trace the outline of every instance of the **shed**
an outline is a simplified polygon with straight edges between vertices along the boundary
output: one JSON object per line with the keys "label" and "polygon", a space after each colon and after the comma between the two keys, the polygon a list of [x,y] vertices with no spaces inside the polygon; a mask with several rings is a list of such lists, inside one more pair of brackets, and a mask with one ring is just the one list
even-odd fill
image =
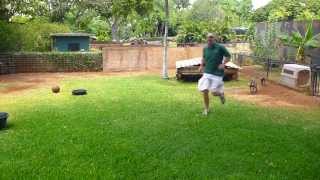
{"label": "shed", "polygon": [[283,67],[281,75],[280,84],[281,84],[288,87],[296,89],[303,88],[307,87],[309,84],[311,75],[310,68],[311,67],[295,64],[285,64]]}
{"label": "shed", "polygon": [[[182,80],[190,78],[194,79],[198,79],[202,76],[202,72],[199,71],[199,67],[201,63],[201,59],[203,58],[195,58],[191,59],[178,61],[176,63],[176,75],[178,80]],[[224,80],[238,80],[239,75],[239,71],[241,68],[237,65],[230,61],[226,64],[225,75]]]}
{"label": "shed", "polygon": [[245,35],[248,31],[249,29],[245,27],[235,27],[231,29],[236,35]]}
{"label": "shed", "polygon": [[52,42],[52,50],[59,51],[65,51],[63,52],[70,51],[89,51],[89,46],[91,38],[91,35],[86,33],[54,33],[56,34],[51,34]]}

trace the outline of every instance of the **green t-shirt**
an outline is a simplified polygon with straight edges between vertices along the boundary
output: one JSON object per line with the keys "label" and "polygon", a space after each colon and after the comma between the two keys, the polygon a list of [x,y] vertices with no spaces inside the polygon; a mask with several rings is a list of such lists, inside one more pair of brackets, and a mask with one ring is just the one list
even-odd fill
{"label": "green t-shirt", "polygon": [[209,47],[208,46],[203,49],[203,57],[205,62],[205,66],[204,73],[206,73],[218,76],[224,76],[224,70],[219,69],[218,67],[221,63],[222,64],[224,56],[225,57],[229,57],[231,56],[227,49],[223,46],[219,44],[216,43]]}

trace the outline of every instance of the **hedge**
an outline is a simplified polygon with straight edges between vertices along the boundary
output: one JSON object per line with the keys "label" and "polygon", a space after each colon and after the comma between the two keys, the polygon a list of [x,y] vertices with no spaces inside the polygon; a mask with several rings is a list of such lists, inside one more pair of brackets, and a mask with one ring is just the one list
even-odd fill
{"label": "hedge", "polygon": [[48,52],[42,53],[36,52],[20,52],[22,53],[0,54],[0,70],[2,74],[15,73],[43,72],[75,72],[98,71],[102,71],[103,69],[102,56],[102,52]]}

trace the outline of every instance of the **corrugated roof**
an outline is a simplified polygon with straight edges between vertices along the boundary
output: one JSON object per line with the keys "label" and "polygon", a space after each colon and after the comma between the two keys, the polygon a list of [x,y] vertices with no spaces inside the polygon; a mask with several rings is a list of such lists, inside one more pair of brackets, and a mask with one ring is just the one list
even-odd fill
{"label": "corrugated roof", "polygon": [[[202,58],[200,57],[196,58],[186,60],[176,61],[176,67],[177,69],[180,68],[193,66],[200,65],[201,63]],[[237,69],[241,69],[241,67],[237,65],[230,61],[230,62],[227,63],[226,66],[232,68]]]}
{"label": "corrugated roof", "polygon": [[288,70],[297,71],[306,70],[310,71],[310,67],[302,65],[294,64],[284,64],[283,68]]}
{"label": "corrugated roof", "polygon": [[237,65],[230,61],[228,63],[227,62],[225,66],[230,68],[237,69],[241,69],[241,67]]}
{"label": "corrugated roof", "polygon": [[191,66],[200,65],[201,63],[201,57],[197,58],[189,59],[188,60],[176,61],[176,68],[188,67]]}
{"label": "corrugated roof", "polygon": [[84,33],[52,33],[54,34],[50,34],[50,36],[55,37],[71,37],[69,36],[76,37],[93,37],[93,36],[92,34]]}

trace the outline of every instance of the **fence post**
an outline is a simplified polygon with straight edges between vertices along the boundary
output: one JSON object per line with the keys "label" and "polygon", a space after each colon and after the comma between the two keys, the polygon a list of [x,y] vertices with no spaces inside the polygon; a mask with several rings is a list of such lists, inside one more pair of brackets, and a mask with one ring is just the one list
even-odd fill
{"label": "fence post", "polygon": [[317,85],[317,73],[314,71],[312,71],[312,75],[313,77],[312,78],[313,82],[312,83],[313,85],[312,92],[313,90],[312,95],[315,96],[316,95]]}
{"label": "fence post", "polygon": [[319,96],[320,90],[320,66],[316,65],[312,65],[312,63],[310,67],[311,71],[311,86],[310,84],[312,96]]}
{"label": "fence post", "polygon": [[270,58],[267,58],[267,79],[269,79],[269,75],[270,71],[269,73],[270,69]]}

